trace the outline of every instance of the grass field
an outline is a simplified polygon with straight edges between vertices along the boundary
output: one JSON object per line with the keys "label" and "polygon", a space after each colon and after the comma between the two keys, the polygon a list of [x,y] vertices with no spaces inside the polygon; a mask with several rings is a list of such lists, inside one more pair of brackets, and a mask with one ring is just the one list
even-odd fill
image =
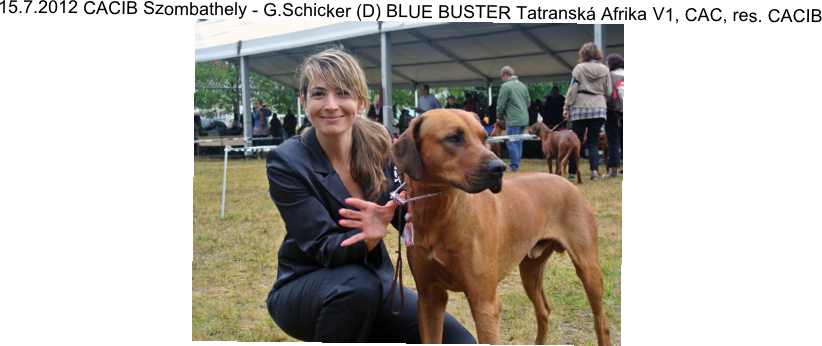
{"label": "grass field", "polygon": [[[277,265],[277,251],[286,231],[277,209],[270,199],[263,160],[229,159],[225,218],[220,219],[220,210],[223,164],[222,156],[194,158],[193,205],[192,320],[192,340],[281,341],[297,341],[279,330],[267,313],[265,299],[276,277]],[[621,345],[622,179],[588,181],[588,167],[586,159],[582,166],[584,184],[577,186],[595,209],[599,233],[600,259],[605,281],[605,308],[614,345]],[[548,343],[553,344],[596,345],[592,314],[583,287],[567,254],[554,254],[548,261],[544,283],[551,310]],[[500,325],[503,344],[533,344],[536,333],[536,323],[532,304],[523,291],[517,269],[499,285],[498,291],[503,303]],[[451,292],[447,310],[477,336],[468,304],[462,293]],[[548,172],[545,160],[529,160],[523,159],[520,172]],[[386,240],[389,252],[394,257],[397,244],[397,233],[391,229]],[[404,281],[408,287],[415,287],[411,273],[405,264]]]}

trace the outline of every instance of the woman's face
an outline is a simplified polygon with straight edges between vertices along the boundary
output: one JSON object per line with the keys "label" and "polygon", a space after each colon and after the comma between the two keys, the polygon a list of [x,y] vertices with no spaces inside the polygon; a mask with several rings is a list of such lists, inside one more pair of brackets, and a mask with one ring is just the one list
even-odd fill
{"label": "woman's face", "polygon": [[320,78],[315,78],[316,82],[308,87],[306,105],[306,109],[313,125],[318,133],[324,135],[338,135],[350,131],[357,115],[361,113],[365,105],[365,102],[342,90],[333,88],[328,85]]}

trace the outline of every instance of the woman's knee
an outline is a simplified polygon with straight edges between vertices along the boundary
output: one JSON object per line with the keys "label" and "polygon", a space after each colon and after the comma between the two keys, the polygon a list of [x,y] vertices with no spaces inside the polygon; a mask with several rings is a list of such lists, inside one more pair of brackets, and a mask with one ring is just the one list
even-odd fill
{"label": "woman's knee", "polygon": [[343,269],[342,278],[333,289],[330,290],[326,298],[326,303],[330,303],[333,300],[338,299],[344,301],[345,304],[372,305],[376,308],[380,304],[382,295],[382,286],[379,277],[376,273],[364,266],[360,265],[352,265],[347,268]]}

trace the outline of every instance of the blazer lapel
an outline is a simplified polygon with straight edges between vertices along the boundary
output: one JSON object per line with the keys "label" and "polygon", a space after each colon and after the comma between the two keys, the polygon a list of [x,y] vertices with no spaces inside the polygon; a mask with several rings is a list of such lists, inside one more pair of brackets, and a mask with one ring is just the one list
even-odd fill
{"label": "blazer lapel", "polygon": [[330,162],[320,146],[315,133],[315,129],[313,128],[306,133],[306,139],[309,158],[312,164],[318,180],[328,193],[335,200],[343,207],[352,208],[343,201],[351,196],[345,186],[342,182],[340,177],[331,165]]}

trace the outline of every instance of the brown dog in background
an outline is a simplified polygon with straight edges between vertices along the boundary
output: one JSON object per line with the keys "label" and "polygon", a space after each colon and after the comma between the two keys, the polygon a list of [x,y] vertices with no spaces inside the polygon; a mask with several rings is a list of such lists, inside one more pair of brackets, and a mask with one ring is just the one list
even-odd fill
{"label": "brown dog in background", "polygon": [[407,258],[419,292],[418,311],[419,329],[423,343],[441,343],[445,310],[448,300],[448,290],[465,292],[476,326],[478,341],[482,344],[500,344],[499,320],[502,303],[497,292],[497,285],[518,265],[523,286],[535,309],[537,324],[536,344],[546,344],[550,309],[544,292],[543,279],[547,260],[552,253],[567,251],[586,292],[594,316],[594,327],[599,345],[611,345],[609,328],[603,307],[603,278],[599,263],[597,227],[593,209],[576,187],[565,179],[552,174],[531,173],[502,177],[507,165],[484,146],[488,134],[471,113],[452,109],[435,109],[412,120],[409,130],[403,133],[391,148],[396,166],[407,175],[408,198],[439,192],[443,194],[410,202],[409,208],[414,228],[416,245],[407,248]]}
{"label": "brown dog in background", "polygon": [[[542,150],[546,157],[547,163],[549,167],[549,172],[553,174],[552,156],[557,156],[557,169],[556,174],[562,176],[567,173],[567,166],[570,158],[573,157],[577,166],[580,167],[580,142],[576,134],[571,131],[553,131],[541,122],[535,122],[529,131],[530,134],[539,136],[542,142]],[[577,174],[577,182],[582,184],[581,174]]]}
{"label": "brown dog in background", "polygon": [[[492,137],[498,136],[502,136],[502,131],[505,130],[504,120],[499,119],[493,124],[493,129],[490,135]],[[489,143],[489,149],[499,158],[501,158],[501,147],[502,143]]]}
{"label": "brown dog in background", "polygon": [[599,134],[598,141],[598,149],[603,151],[603,161],[606,168],[604,171],[605,171],[607,175],[608,169],[608,154],[609,156],[608,150],[607,137],[605,132],[603,131],[602,130]]}

